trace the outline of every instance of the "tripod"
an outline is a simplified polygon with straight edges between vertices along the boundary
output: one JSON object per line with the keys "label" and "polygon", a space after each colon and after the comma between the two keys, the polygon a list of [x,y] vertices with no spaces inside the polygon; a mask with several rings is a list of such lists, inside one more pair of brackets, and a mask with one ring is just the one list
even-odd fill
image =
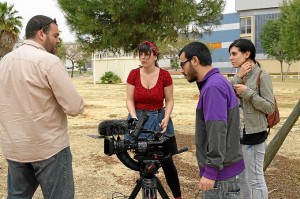
{"label": "tripod", "polygon": [[169,198],[160,181],[155,175],[158,171],[159,167],[161,167],[161,164],[159,160],[144,160],[141,162],[140,171],[140,177],[137,181],[135,186],[130,196],[129,195],[129,199],[135,199],[137,195],[141,188],[142,188],[142,199],[157,199],[157,190],[162,198],[165,199],[169,199]]}

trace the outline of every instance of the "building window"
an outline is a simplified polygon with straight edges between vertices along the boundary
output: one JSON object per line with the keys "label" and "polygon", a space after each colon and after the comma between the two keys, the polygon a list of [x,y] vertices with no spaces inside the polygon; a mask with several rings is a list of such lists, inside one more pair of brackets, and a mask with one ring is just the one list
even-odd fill
{"label": "building window", "polygon": [[240,21],[240,28],[241,34],[251,34],[252,32],[252,22],[251,17],[244,17],[246,18],[241,18]]}
{"label": "building window", "polygon": [[247,17],[241,17],[240,20],[240,38],[243,38],[251,40],[253,43],[254,41],[254,28],[253,17],[251,16]]}

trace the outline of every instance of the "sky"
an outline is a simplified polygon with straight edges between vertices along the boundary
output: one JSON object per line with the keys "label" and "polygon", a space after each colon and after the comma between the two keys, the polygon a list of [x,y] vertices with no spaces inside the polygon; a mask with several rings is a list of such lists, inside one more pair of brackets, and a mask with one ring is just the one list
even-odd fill
{"label": "sky", "polygon": [[[58,5],[56,0],[0,0],[2,2],[6,2],[11,5],[12,3],[14,6],[14,10],[18,11],[18,15],[23,17],[22,21],[23,25],[21,32],[21,38],[23,38],[25,34],[25,29],[26,25],[30,18],[31,18],[36,15],[45,15],[51,18],[56,18],[60,31],[60,38],[65,42],[71,42],[75,41],[75,34],[71,31],[70,30],[67,24],[63,14]],[[235,12],[235,0],[226,0],[226,7],[225,5],[224,13],[231,13]]]}

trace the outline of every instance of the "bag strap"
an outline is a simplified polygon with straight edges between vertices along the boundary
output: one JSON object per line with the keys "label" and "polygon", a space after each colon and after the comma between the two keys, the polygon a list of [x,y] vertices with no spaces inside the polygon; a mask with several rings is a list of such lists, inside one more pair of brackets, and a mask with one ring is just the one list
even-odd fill
{"label": "bag strap", "polygon": [[260,70],[258,76],[257,80],[258,92],[259,96],[261,96],[260,93],[260,87],[261,81],[260,77],[262,72],[262,70]]}
{"label": "bag strap", "polygon": [[[258,92],[259,96],[261,96],[260,93],[260,87],[261,81],[260,77],[261,77],[262,70],[260,70],[258,76],[257,80]],[[270,129],[268,126],[268,135],[270,133]]]}

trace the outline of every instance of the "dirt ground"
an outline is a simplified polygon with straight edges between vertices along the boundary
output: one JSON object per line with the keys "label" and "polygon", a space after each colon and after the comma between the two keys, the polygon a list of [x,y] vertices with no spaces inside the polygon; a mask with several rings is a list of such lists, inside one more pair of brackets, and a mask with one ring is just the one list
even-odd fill
{"label": "dirt ground", "polygon": [[[69,117],[69,131],[71,146],[73,157],[73,166],[77,199],[93,199],[128,198],[135,185],[136,180],[139,178],[139,173],[129,169],[123,165],[115,155],[109,156],[105,155],[103,151],[103,139],[95,139],[90,136],[98,136],[97,128],[99,123],[104,120],[113,119],[125,119],[127,115],[125,103],[125,90],[126,86],[123,84],[113,85],[93,84],[92,78],[74,78],[73,81],[78,90],[85,100],[85,113],[77,117]],[[196,85],[187,83],[185,79],[174,79],[174,96],[175,104],[172,117],[176,131],[178,148],[188,146],[189,150],[173,157],[178,170],[180,180],[184,199],[200,198],[197,187],[198,179],[198,169],[195,156],[194,133],[195,108],[198,96],[198,91]],[[270,192],[269,199],[291,199],[300,198],[300,124],[299,119],[290,132],[273,161],[265,173],[267,184]],[[285,82],[281,82],[277,79],[273,79],[273,84],[281,116],[281,122],[272,131],[267,141],[270,141],[285,121],[298,101],[300,94],[300,79],[290,79]],[[0,199],[6,198],[6,190],[7,166],[4,158],[0,152]],[[170,196],[171,196],[168,186],[166,184],[162,168],[156,176],[162,181],[163,186]],[[33,198],[37,199],[43,198],[39,188]],[[141,198],[140,195],[136,198]]]}

